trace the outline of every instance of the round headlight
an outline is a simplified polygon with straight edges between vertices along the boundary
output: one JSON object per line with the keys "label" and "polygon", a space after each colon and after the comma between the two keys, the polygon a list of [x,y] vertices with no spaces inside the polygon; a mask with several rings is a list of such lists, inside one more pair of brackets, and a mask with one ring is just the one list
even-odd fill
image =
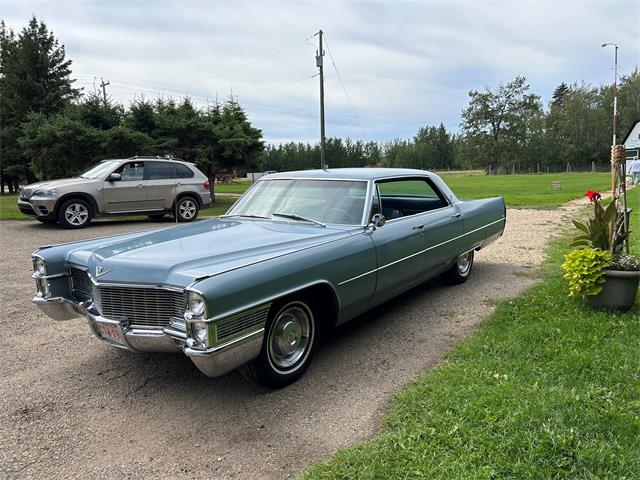
{"label": "round headlight", "polygon": [[34,257],[34,273],[38,276],[42,276],[46,275],[46,267],[45,263],[43,259],[39,257]]}
{"label": "round headlight", "polygon": [[205,301],[203,297],[199,293],[193,292],[188,292],[187,305],[188,310],[194,317],[198,317],[202,316],[205,312]]}
{"label": "round headlight", "polygon": [[191,325],[193,337],[199,342],[205,345],[207,344],[208,332],[208,325],[205,323],[196,322],[198,323],[192,323]]}

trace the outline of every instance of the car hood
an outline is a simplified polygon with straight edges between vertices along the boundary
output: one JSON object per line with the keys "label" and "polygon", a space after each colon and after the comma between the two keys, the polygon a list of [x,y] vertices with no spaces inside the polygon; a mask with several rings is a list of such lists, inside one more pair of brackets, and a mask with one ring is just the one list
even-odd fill
{"label": "car hood", "polygon": [[316,226],[299,222],[288,222],[236,219],[212,219],[197,223],[154,231],[133,237],[106,239],[104,243],[93,244],[89,247],[74,249],[69,252],[66,262],[88,268],[91,275],[100,282],[149,284],[185,286],[200,278],[218,275],[225,272],[350,236],[349,229]]}
{"label": "car hood", "polygon": [[76,177],[77,178],[72,178],[52,180],[46,181],[30,184],[24,187],[23,191],[27,192],[32,193],[40,189],[47,189],[60,188],[69,185],[88,183],[95,182],[98,180],[94,179],[90,179],[86,178]]}

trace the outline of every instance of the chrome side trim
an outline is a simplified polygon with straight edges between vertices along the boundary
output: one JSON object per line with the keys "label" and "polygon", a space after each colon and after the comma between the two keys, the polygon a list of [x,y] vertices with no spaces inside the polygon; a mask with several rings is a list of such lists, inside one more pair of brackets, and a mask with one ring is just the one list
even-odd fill
{"label": "chrome side trim", "polygon": [[[461,238],[493,225],[497,223],[505,221],[505,217],[475,229],[453,238],[427,248],[377,268],[341,282],[337,286],[341,286],[348,283],[368,275],[384,269],[388,267],[414,257],[421,254]],[[477,246],[466,252],[477,249]]]}

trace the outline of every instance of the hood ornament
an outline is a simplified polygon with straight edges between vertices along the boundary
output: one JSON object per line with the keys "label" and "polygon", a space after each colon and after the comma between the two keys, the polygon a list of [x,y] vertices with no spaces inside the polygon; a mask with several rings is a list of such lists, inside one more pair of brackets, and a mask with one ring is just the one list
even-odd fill
{"label": "hood ornament", "polygon": [[106,270],[102,267],[100,266],[96,266],[95,275],[96,278],[109,272],[113,270],[109,269],[111,270]]}

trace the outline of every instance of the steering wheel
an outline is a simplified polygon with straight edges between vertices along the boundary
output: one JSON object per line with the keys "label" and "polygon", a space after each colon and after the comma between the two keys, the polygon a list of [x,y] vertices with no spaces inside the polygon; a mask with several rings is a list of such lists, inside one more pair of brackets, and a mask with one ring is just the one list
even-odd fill
{"label": "steering wheel", "polygon": [[[326,222],[327,217],[331,217],[331,212],[336,212],[341,215],[345,219],[350,221],[354,224],[359,224],[360,222],[361,221],[349,212],[345,210],[338,207],[333,207],[329,209],[325,213],[324,217]],[[332,222],[327,222],[330,223],[334,223]]]}

